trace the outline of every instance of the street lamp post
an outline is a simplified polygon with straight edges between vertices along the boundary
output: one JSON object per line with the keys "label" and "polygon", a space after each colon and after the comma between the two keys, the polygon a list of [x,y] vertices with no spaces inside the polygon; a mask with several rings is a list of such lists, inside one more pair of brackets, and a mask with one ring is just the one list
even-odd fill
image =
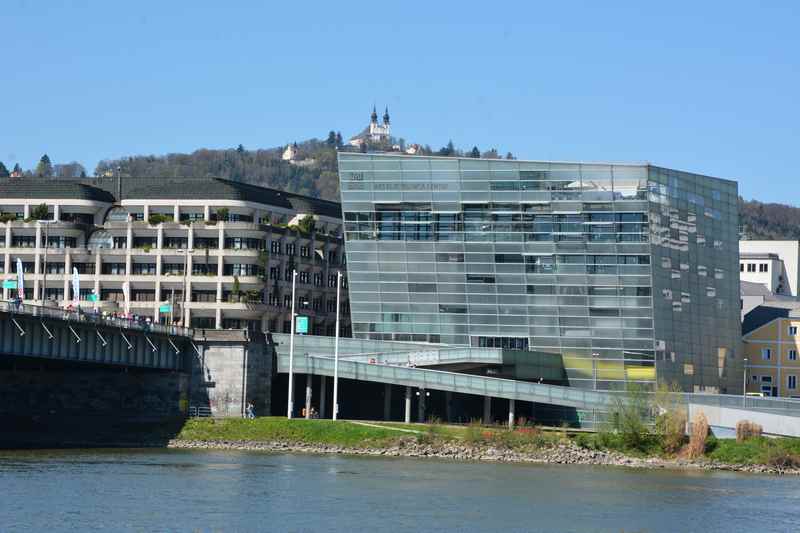
{"label": "street lamp post", "polygon": [[338,420],[338,362],[340,318],[340,293],[342,273],[338,270],[337,275],[337,287],[336,310],[335,338],[334,351],[334,374],[333,397],[333,420]]}
{"label": "street lamp post", "polygon": [[296,285],[297,271],[293,269],[292,280],[292,295],[291,314],[290,337],[289,368],[288,381],[287,419],[292,419],[293,415],[293,363],[294,343],[295,323]]}

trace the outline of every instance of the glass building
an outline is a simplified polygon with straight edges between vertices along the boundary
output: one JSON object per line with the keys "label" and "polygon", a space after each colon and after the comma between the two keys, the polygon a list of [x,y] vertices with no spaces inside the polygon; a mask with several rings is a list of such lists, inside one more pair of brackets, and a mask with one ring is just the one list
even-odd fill
{"label": "glass building", "polygon": [[642,164],[602,164],[431,157],[384,154],[339,153],[339,165],[349,278],[353,336],[367,339],[400,340],[504,348],[535,353],[559,354],[563,360],[565,380],[571,386],[620,390],[630,383],[676,383],[685,391],[738,392],[741,368],[737,355],[740,338],[738,250],[738,195],[736,182]]}

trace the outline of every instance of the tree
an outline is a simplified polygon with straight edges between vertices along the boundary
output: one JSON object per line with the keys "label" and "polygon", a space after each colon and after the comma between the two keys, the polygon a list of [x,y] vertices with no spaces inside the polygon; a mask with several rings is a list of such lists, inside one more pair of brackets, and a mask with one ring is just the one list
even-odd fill
{"label": "tree", "polygon": [[8,170],[4,164],[0,161],[0,178],[7,178],[11,175],[10,174]]}
{"label": "tree", "polygon": [[18,163],[16,163],[13,168],[12,172],[16,175],[18,175],[22,174],[22,169]]}
{"label": "tree", "polygon": [[225,207],[223,207],[216,210],[216,214],[217,220],[223,221],[227,221],[229,216],[229,209]]}
{"label": "tree", "polygon": [[245,149],[242,144],[239,144],[236,150],[239,155],[240,155],[244,154],[245,150]]}
{"label": "tree", "polygon": [[30,218],[34,220],[45,220],[49,218],[49,212],[47,204],[43,203],[33,207],[30,213]]}
{"label": "tree", "polygon": [[474,146],[471,151],[470,153],[470,157],[473,158],[480,158],[481,154],[477,146]]}
{"label": "tree", "polygon": [[507,152],[506,157],[504,157],[508,160],[512,160],[515,159],[512,153],[511,152]]}
{"label": "tree", "polygon": [[340,131],[336,133],[336,146],[339,148],[343,146],[343,141],[342,136]]}
{"label": "tree", "polygon": [[336,134],[335,131],[331,130],[328,135],[326,142],[327,146],[333,147],[337,146]]}
{"label": "tree", "polygon": [[47,154],[44,154],[37,165],[35,172],[36,177],[43,177],[48,178],[53,176],[53,166],[49,157]]}
{"label": "tree", "polygon": [[493,148],[481,154],[481,157],[487,159],[500,159],[500,156],[497,150],[498,149]]}
{"label": "tree", "polygon": [[456,151],[454,146],[452,140],[450,140],[445,147],[441,148],[437,153],[437,155],[444,156],[451,156],[455,155]]}

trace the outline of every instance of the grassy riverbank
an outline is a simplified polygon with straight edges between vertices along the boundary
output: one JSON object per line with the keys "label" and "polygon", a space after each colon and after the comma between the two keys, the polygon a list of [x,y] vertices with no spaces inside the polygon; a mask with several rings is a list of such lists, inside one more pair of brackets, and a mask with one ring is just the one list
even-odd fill
{"label": "grassy riverbank", "polygon": [[[254,420],[236,419],[192,419],[187,422],[175,441],[215,443],[233,442],[248,443],[284,443],[294,445],[378,450],[392,448],[411,442],[433,446],[442,445],[506,450],[522,454],[534,454],[539,451],[564,445],[600,453],[615,453],[634,458],[668,461],[679,458],[681,453],[667,453],[659,435],[650,435],[633,448],[620,435],[612,433],[575,433],[567,429],[547,430],[536,427],[524,427],[511,431],[501,427],[484,427],[477,424],[455,426],[436,423],[427,424],[373,423],[366,425],[357,422],[322,420],[288,420],[282,417],[262,417]],[[782,468],[800,468],[800,439],[754,437],[743,442],[710,438],[706,443],[704,456],[697,458],[700,462],[712,462],[736,465],[763,465]]]}

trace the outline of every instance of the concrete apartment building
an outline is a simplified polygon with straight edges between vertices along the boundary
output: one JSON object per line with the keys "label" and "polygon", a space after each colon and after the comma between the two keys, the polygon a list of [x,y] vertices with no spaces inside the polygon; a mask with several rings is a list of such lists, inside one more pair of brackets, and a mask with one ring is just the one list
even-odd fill
{"label": "concrete apartment building", "polygon": [[605,390],[622,390],[629,384],[677,383],[684,391],[741,393],[742,373],[740,319],[737,183],[645,164],[575,163],[339,153],[339,163],[354,337],[363,339],[423,342],[508,349],[518,354],[515,364],[503,365],[501,377],[525,380],[524,365],[556,354],[564,363],[564,385]]}
{"label": "concrete apartment building", "polygon": [[740,260],[740,277],[741,281],[763,284],[772,294],[794,298],[798,298],[798,267],[800,263],[800,241],[762,240],[743,240],[739,242]]}
{"label": "concrete apartment building", "polygon": [[[292,270],[297,270],[297,313],[310,317],[309,334],[333,335],[335,320],[337,271],[345,269],[340,205],[331,202],[221,179],[149,178],[99,178],[88,180],[37,180],[9,179],[0,181],[0,271],[5,279],[16,279],[16,260],[21,259],[24,272],[24,298],[27,303],[41,303],[43,299],[58,306],[72,300],[71,283],[73,268],[79,273],[81,306],[88,311],[96,306],[100,312],[124,311],[124,287],[129,287],[129,311],[163,323],[169,320],[199,328],[244,328],[287,333],[290,327]],[[47,215],[33,220],[41,204],[47,205]],[[159,311],[160,306],[174,302],[172,314]],[[3,288],[3,298],[14,297],[15,289]],[[350,307],[343,300],[344,324]]]}

